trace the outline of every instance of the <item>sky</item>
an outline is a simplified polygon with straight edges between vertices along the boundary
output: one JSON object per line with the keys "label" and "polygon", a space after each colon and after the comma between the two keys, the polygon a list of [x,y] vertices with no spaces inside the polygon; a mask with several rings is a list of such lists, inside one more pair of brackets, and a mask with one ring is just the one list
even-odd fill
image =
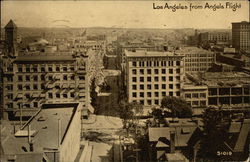
{"label": "sky", "polygon": [[[211,9],[198,9],[190,11],[190,9],[173,11],[168,9],[153,9],[153,3],[160,6],[166,3],[170,5],[186,5],[189,7],[191,3],[194,5],[205,5],[206,1],[34,1],[28,0],[30,1],[1,1],[1,26],[4,27],[11,18],[16,23],[18,27],[113,27],[136,28],[191,28],[206,29],[204,28],[231,29],[231,22],[249,21],[249,3],[247,0],[231,2],[233,4],[240,3],[242,7],[234,11],[231,9],[218,9],[214,11]],[[207,1],[209,5],[220,4],[225,5],[226,1]]]}

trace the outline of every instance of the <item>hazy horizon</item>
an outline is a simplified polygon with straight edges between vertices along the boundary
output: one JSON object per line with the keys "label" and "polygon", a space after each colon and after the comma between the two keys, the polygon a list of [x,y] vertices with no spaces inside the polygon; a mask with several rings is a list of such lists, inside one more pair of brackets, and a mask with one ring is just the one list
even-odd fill
{"label": "hazy horizon", "polygon": [[[105,28],[144,29],[181,29],[185,28],[196,29],[231,29],[231,23],[234,22],[249,21],[249,1],[237,1],[234,3],[241,3],[241,8],[235,11],[228,9],[214,11],[210,10],[195,10],[191,11],[185,10],[177,10],[175,13],[170,10],[157,10],[153,9],[152,4],[155,3],[159,5],[163,5],[167,3],[170,5],[179,4],[188,6],[191,2],[194,5],[204,5],[207,1],[128,1],[1,1],[1,27],[4,27],[11,18],[15,22],[18,27],[39,28],[85,28]],[[225,1],[208,1],[211,5],[214,4],[225,3]]]}

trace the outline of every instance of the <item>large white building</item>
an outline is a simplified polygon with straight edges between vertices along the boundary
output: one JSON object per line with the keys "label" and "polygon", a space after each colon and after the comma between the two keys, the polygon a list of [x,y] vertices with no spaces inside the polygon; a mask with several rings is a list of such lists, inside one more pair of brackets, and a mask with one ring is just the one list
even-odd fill
{"label": "large white building", "polygon": [[180,96],[180,93],[184,77],[184,68],[183,55],[178,55],[174,53],[168,52],[160,52],[146,51],[140,50],[142,51],[134,51],[136,52],[129,51],[125,51],[125,82],[127,89],[128,102],[138,102],[144,105],[160,105],[161,99],[165,96]]}

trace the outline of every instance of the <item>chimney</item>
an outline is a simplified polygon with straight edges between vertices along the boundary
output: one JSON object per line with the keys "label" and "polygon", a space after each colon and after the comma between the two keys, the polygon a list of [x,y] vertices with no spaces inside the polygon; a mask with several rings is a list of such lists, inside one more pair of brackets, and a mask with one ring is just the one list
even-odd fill
{"label": "chimney", "polygon": [[32,139],[31,141],[31,136],[30,132],[31,128],[29,127],[31,127],[29,123],[28,128],[28,140],[30,152],[33,152],[34,151],[33,144]]}
{"label": "chimney", "polygon": [[175,131],[171,130],[173,131],[170,131],[170,153],[174,153],[175,151]]}
{"label": "chimney", "polygon": [[34,151],[33,145],[32,141],[30,144],[29,142],[30,152],[32,152]]}

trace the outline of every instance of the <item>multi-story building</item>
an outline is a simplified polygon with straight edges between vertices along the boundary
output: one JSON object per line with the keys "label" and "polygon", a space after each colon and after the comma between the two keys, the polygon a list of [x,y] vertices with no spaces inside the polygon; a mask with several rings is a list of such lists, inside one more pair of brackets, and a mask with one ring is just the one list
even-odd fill
{"label": "multi-story building", "polygon": [[205,85],[191,85],[193,84],[185,85],[187,84],[183,85],[182,90],[181,96],[193,107],[191,108],[203,108],[207,106],[208,104],[208,87]]}
{"label": "multi-story building", "polygon": [[191,72],[205,72],[210,68],[211,68],[213,64],[215,61],[215,53],[211,51],[210,51],[195,47],[182,47],[181,49],[176,51],[176,52],[185,56],[185,62],[184,60],[185,67],[185,71],[186,73]]}
{"label": "multi-story building", "polygon": [[[250,108],[250,93],[249,89],[250,81],[249,83],[250,75],[242,72],[207,72],[199,77],[197,74],[193,75],[188,75],[189,80],[190,80],[194,83],[190,85],[186,84],[183,87],[183,95],[187,102],[191,101],[195,103],[191,106],[193,107],[200,102],[196,101],[200,101],[201,106],[205,105],[205,99],[207,106],[220,106],[234,108]],[[188,90],[191,91],[192,92],[188,92]],[[196,89],[198,89],[196,93]]]}
{"label": "multi-story building", "polygon": [[204,83],[208,85],[208,105],[217,105],[215,106],[222,105],[227,105],[232,107],[236,106],[236,107],[240,106],[241,108],[248,107],[250,106],[250,94],[249,87],[250,83],[249,81],[250,77],[248,74],[241,72],[236,72],[218,73],[214,72],[212,73],[207,73],[204,78],[205,79]]}
{"label": "multi-story building", "polygon": [[230,42],[230,33],[228,32],[206,32],[204,33],[200,33],[199,36],[199,42],[200,44],[209,43],[215,43],[217,44],[222,43],[229,44]]}
{"label": "multi-story building", "polygon": [[138,51],[133,52],[131,51],[125,51],[125,83],[127,88],[128,102],[139,102],[145,105],[160,105],[161,99],[165,96],[180,96],[180,91],[182,86],[184,74],[184,63],[183,58],[184,56],[169,52]]}
{"label": "multi-story building", "polygon": [[0,158],[1,161],[18,161],[22,162],[33,161],[42,161],[46,162],[50,161],[57,162],[66,162],[73,161],[77,159],[82,156],[86,156],[86,145],[83,147],[81,143],[81,104],[75,103],[67,104],[44,104],[42,108],[24,125],[21,126],[20,130],[14,129],[9,121],[3,120],[2,126],[0,139],[2,140],[1,144],[2,152]]}
{"label": "multi-story building", "polygon": [[243,51],[247,53],[250,53],[250,40],[249,42],[250,36],[250,23],[245,21],[241,21],[243,22],[238,22],[232,23],[232,44],[234,48],[239,51]]}
{"label": "multi-story building", "polygon": [[[5,55],[3,61],[3,107],[4,111],[8,112],[13,114],[21,109],[25,109],[30,110],[40,108],[43,103],[64,103],[79,102],[83,104],[84,114],[89,104],[89,91],[87,70],[88,64],[88,56],[80,53],[62,52],[58,52],[49,53],[37,51],[33,52],[19,52],[17,55],[10,52]],[[15,31],[6,30],[7,33]],[[12,34],[8,33],[7,36]]]}

